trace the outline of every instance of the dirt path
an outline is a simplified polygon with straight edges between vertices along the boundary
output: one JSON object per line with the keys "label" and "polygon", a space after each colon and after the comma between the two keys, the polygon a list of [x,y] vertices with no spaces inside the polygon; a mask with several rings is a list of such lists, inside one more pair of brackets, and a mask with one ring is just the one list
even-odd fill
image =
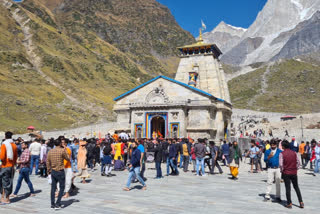
{"label": "dirt path", "polygon": [[9,10],[12,16],[19,25],[21,28],[24,35],[23,45],[25,47],[28,58],[28,59],[32,65],[34,70],[36,71],[46,80],[52,85],[58,88],[66,97],[69,100],[74,104],[76,104],[85,108],[87,107],[76,98],[69,94],[62,86],[47,75],[41,70],[41,61],[42,63],[41,57],[40,57],[35,53],[36,48],[33,44],[33,40],[32,39],[33,35],[30,28],[28,25],[29,21],[30,23],[30,18],[18,8],[12,8],[13,4],[13,3],[7,0],[2,0],[2,4]]}
{"label": "dirt path", "polygon": [[248,106],[251,106],[255,104],[257,98],[262,95],[266,93],[268,86],[268,80],[267,78],[269,74],[272,70],[270,69],[273,65],[275,63],[270,63],[267,67],[265,72],[263,73],[261,81],[261,88],[258,94],[257,94],[251,98],[248,102]]}

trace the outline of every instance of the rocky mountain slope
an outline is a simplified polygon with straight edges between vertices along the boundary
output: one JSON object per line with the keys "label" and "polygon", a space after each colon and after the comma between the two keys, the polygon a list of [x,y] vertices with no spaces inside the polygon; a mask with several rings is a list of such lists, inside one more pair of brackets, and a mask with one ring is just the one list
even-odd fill
{"label": "rocky mountain slope", "polygon": [[154,0],[139,1],[119,0],[106,0],[84,1],[76,0],[72,1],[62,0],[29,0],[17,5],[8,0],[0,0],[0,116],[0,130],[8,129],[20,132],[28,125],[33,125],[40,129],[47,130],[55,128],[60,129],[66,127],[108,119],[112,118],[112,98],[159,74],[171,75],[175,73],[178,60],[175,47],[194,42],[194,38],[187,32],[180,28],[167,8],[161,5]]}
{"label": "rocky mountain slope", "polygon": [[222,21],[222,22],[218,23],[220,24],[210,32],[206,32],[203,34],[203,38],[206,43],[215,43],[223,53],[227,52],[229,50],[237,44],[240,40],[247,29],[236,27],[229,25]]}
{"label": "rocky mountain slope", "polygon": [[[266,62],[272,59],[287,58],[299,55],[307,52],[304,50],[313,49],[314,44],[310,44],[310,48],[306,42],[302,48],[298,43],[293,41],[301,38],[293,35],[298,30],[294,28],[299,28],[301,32],[300,34],[311,34],[315,35],[319,32],[319,27],[313,28],[300,29],[299,23],[306,21],[315,22],[311,20],[315,20],[317,16],[315,13],[320,10],[320,1],[316,0],[268,0],[268,1],[263,9],[258,15],[254,22],[243,35],[237,44],[230,50],[221,57],[221,59],[224,63],[238,65],[247,65],[258,62]],[[290,53],[289,53],[284,50],[279,54],[284,47],[289,42],[288,46],[296,45]]]}
{"label": "rocky mountain slope", "polygon": [[313,55],[307,55],[295,59],[279,60],[275,62],[268,63],[255,70],[233,78],[228,83],[231,98],[234,108],[247,109],[262,111],[294,113],[305,113],[320,112],[320,63],[318,57],[318,61],[314,60]]}
{"label": "rocky mountain slope", "polygon": [[283,58],[292,58],[296,56],[312,53],[320,52],[320,10],[312,16],[312,18],[301,23],[295,28],[291,31],[287,32],[279,36],[290,36],[288,41],[277,55],[272,58],[272,60],[275,60]]}

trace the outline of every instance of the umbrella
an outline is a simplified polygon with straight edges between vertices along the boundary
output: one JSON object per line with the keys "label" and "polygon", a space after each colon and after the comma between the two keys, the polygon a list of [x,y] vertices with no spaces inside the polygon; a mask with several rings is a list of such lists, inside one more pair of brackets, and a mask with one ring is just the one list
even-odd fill
{"label": "umbrella", "polygon": [[34,130],[36,128],[34,126],[31,126],[27,127],[27,130]]}

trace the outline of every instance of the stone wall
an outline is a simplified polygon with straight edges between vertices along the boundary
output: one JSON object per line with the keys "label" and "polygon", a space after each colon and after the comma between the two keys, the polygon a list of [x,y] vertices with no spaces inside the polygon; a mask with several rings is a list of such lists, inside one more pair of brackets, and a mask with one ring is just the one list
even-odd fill
{"label": "stone wall", "polygon": [[222,69],[218,60],[213,57],[213,55],[195,55],[193,56],[185,56],[181,58],[179,66],[176,75],[175,79],[184,83],[188,84],[189,80],[189,72],[197,72],[198,76],[196,88],[198,88],[209,93],[218,98],[225,100],[230,103],[230,97],[228,88],[224,72]]}

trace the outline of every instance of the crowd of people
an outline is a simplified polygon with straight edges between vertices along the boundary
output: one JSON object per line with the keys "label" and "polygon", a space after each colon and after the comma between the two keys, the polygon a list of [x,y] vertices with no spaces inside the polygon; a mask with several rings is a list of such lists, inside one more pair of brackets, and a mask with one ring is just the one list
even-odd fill
{"label": "crowd of people", "polygon": [[[320,144],[315,141],[298,143],[293,138],[291,144],[286,140],[273,139],[269,141],[257,142],[251,140],[251,148],[243,152],[236,141],[229,143],[220,139],[219,146],[213,141],[206,139],[200,139],[194,140],[190,138],[168,139],[161,138],[151,139],[132,139],[126,133],[107,135],[102,139],[68,139],[63,136],[53,139],[43,140],[41,136],[26,142],[21,138],[14,140],[12,132],[6,132],[0,148],[0,184],[1,204],[10,204],[10,198],[16,198],[24,179],[29,188],[31,197],[35,195],[34,188],[29,176],[34,174],[48,179],[51,186],[51,209],[61,209],[61,197],[68,198],[75,189],[74,181],[78,176],[84,184],[96,166],[100,166],[101,176],[113,177],[112,171],[129,171],[128,179],[123,190],[130,191],[131,182],[140,182],[143,190],[147,190],[146,179],[144,175],[146,168],[146,162],[155,162],[155,179],[161,179],[165,176],[178,176],[181,172],[185,173],[191,171],[197,176],[207,176],[205,169],[209,167],[209,173],[213,175],[223,173],[220,163],[229,168],[232,180],[237,180],[239,176],[239,168],[243,158],[250,158],[251,173],[267,170],[268,175],[266,192],[264,201],[270,201],[270,194],[274,181],[276,185],[276,201],[281,201],[280,194],[280,184],[282,180],[285,184],[287,201],[286,208],[292,208],[291,193],[291,182],[296,192],[302,209],[304,205],[298,183],[297,172],[299,168],[306,168],[310,163],[310,169],[314,169],[314,173],[319,173],[320,159]],[[20,172],[13,192],[13,179],[16,171]],[[161,164],[165,164],[166,173],[162,172]],[[262,156],[266,165],[262,166]],[[216,167],[218,172],[214,173]]]}

